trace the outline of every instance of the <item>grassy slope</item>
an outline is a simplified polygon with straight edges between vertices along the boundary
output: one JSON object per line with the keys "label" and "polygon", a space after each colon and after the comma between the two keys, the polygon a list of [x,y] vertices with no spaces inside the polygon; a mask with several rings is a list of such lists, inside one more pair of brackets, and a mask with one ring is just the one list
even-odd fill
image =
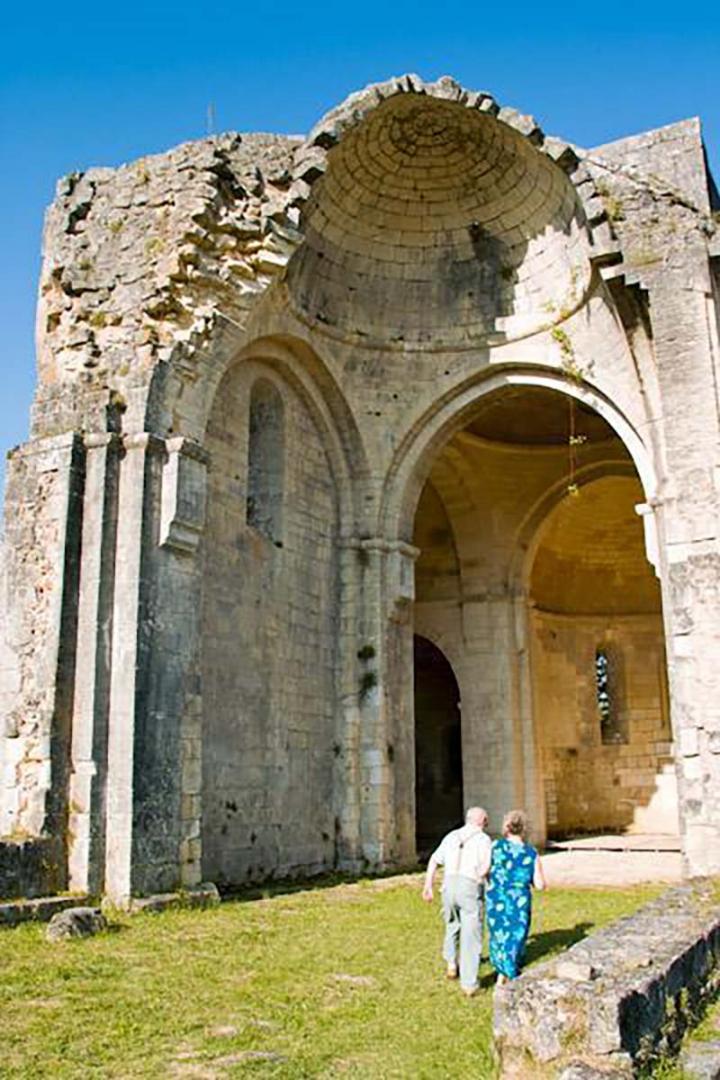
{"label": "grassy slope", "polygon": [[[231,902],[214,911],[179,911],[124,919],[116,932],[51,947],[43,941],[43,927],[27,925],[0,933],[0,1077],[66,1078],[278,1076],[283,1077],[493,1077],[490,1043],[491,979],[487,964],[481,969],[483,992],[471,1001],[442,979],[441,926],[437,902],[431,908],[420,901],[417,881],[390,879],[275,896],[250,902]],[[547,957],[601,925],[632,910],[660,889],[555,891],[539,897],[528,959]]]}

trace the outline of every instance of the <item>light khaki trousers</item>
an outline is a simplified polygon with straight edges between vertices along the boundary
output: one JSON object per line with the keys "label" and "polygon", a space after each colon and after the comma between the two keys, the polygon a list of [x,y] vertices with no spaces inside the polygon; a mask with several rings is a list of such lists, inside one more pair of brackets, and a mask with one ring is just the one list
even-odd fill
{"label": "light khaki trousers", "polygon": [[460,875],[449,875],[444,879],[442,891],[442,911],[445,924],[443,955],[445,962],[459,964],[460,983],[463,989],[476,989],[478,984],[478,974],[482,945],[483,897],[481,886],[471,879]]}

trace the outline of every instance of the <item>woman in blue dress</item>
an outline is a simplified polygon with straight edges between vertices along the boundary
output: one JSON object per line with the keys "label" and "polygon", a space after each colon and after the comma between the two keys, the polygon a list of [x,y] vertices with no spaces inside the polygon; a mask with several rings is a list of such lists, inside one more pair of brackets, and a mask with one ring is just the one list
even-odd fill
{"label": "woman in blue dress", "polygon": [[532,887],[543,889],[546,884],[540,859],[537,852],[527,841],[527,821],[525,813],[515,810],[507,814],[503,820],[502,838],[494,842],[492,849],[488,884],[485,892],[490,961],[498,973],[498,986],[518,976],[530,928],[532,903],[531,893]]}

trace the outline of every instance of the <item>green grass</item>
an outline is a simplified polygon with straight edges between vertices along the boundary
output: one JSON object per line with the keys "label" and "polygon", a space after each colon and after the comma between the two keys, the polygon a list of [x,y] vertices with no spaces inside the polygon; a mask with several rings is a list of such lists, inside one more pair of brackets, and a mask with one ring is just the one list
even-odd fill
{"label": "green grass", "polygon": [[[481,971],[482,992],[470,1001],[442,978],[441,923],[437,902],[431,907],[420,902],[418,878],[403,878],[314,889],[249,901],[237,900],[208,911],[181,910],[121,919],[115,932],[53,946],[44,942],[44,927],[30,924],[0,933],[0,1076],[36,1078],[233,1077],[491,1078],[494,1074],[491,1053],[491,974],[486,964]],[[528,960],[545,959],[601,925],[631,911],[661,890],[644,887],[624,890],[558,890],[538,897]]]}

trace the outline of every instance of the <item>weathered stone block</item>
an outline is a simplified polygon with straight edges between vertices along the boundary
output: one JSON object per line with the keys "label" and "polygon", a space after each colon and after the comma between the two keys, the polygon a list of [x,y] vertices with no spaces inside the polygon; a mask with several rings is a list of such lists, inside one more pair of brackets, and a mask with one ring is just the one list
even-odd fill
{"label": "weathered stone block", "polygon": [[106,919],[99,908],[85,907],[71,907],[52,916],[45,933],[46,939],[53,943],[64,940],[92,936],[107,929],[108,924]]}

